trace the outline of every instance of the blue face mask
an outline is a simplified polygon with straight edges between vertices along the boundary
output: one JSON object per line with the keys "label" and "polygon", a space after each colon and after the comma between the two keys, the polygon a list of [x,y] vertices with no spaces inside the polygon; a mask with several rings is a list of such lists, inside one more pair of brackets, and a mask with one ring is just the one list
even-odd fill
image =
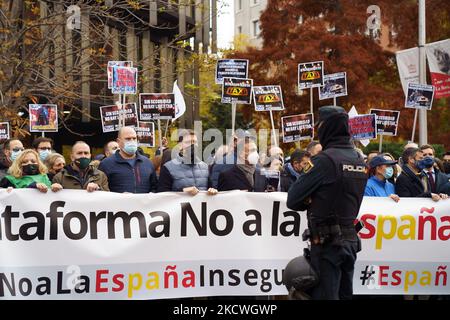
{"label": "blue face mask", "polygon": [[422,160],[418,161],[417,166],[419,170],[422,170],[426,168],[431,168],[433,166],[434,162],[434,158],[427,156],[428,157],[424,157]]}
{"label": "blue face mask", "polygon": [[394,171],[393,167],[387,167],[383,175],[386,179],[388,179],[392,178],[392,177],[394,173]]}
{"label": "blue face mask", "polygon": [[20,151],[12,151],[11,155],[10,159],[11,157],[11,161],[15,161],[20,155],[22,153],[21,149]]}
{"label": "blue face mask", "polygon": [[129,155],[134,155],[136,152],[138,147],[137,142],[133,141],[127,141],[124,146],[123,151]]}
{"label": "blue face mask", "polygon": [[45,161],[47,157],[51,154],[51,151],[49,150],[41,150],[43,151],[39,151],[39,156],[41,160],[41,161]]}

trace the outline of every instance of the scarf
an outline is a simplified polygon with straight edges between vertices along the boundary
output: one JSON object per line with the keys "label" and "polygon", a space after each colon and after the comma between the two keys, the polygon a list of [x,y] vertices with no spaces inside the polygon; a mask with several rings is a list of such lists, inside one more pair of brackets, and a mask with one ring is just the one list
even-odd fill
{"label": "scarf", "polygon": [[252,165],[242,164],[237,165],[237,166],[244,174],[251,185],[253,188],[254,184],[254,180],[255,166]]}

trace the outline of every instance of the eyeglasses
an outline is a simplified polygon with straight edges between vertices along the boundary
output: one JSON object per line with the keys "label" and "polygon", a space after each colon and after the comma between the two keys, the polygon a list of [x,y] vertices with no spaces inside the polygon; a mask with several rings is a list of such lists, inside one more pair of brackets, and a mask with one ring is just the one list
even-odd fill
{"label": "eyeglasses", "polygon": [[24,148],[15,148],[11,150],[14,152],[24,151]]}

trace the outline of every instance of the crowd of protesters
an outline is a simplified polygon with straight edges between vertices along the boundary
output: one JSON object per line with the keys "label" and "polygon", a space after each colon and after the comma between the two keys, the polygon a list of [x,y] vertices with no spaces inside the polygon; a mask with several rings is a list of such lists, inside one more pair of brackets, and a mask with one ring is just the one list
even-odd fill
{"label": "crowd of protesters", "polygon": [[[287,157],[281,148],[274,146],[269,147],[266,153],[258,153],[256,139],[246,132],[239,133],[234,136],[230,145],[221,146],[209,159],[201,160],[197,136],[193,130],[182,130],[179,138],[176,152],[167,147],[167,139],[151,160],[138,146],[136,131],[131,126],[119,129],[117,140],[106,143],[104,147],[104,153],[93,158],[90,147],[85,141],[78,141],[72,147],[69,164],[61,154],[53,152],[54,147],[52,139],[44,137],[36,138],[29,149],[25,149],[22,142],[15,138],[3,142],[3,155],[0,165],[0,187],[6,188],[10,191],[15,188],[35,188],[42,192],[52,191],[57,192],[64,189],[81,189],[93,192],[98,190],[123,193],[182,192],[195,195],[202,190],[213,196],[220,191],[241,190],[252,192],[287,192],[300,175],[308,172],[312,166],[312,158],[323,150],[321,144],[313,140],[304,151],[297,149]],[[388,153],[370,152],[365,157],[369,175],[364,195],[375,197],[387,197],[397,202],[404,197],[425,197],[437,201],[448,198],[450,194],[450,152],[446,153],[442,160],[438,159],[432,146],[409,143],[404,148],[402,156],[398,160]]]}

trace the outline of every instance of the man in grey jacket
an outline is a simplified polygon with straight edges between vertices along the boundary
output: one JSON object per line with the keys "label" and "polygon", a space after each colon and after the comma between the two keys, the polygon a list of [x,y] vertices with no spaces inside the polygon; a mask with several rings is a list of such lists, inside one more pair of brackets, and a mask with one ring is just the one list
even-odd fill
{"label": "man in grey jacket", "polygon": [[165,192],[169,191],[180,192],[186,192],[193,195],[197,194],[200,191],[208,191],[209,194],[217,194],[217,190],[213,188],[210,188],[209,171],[208,165],[204,162],[201,159],[198,155],[199,152],[197,142],[197,137],[194,131],[190,130],[183,130],[182,134],[180,137],[180,153],[176,155],[173,159],[164,164],[161,168],[157,192]]}

